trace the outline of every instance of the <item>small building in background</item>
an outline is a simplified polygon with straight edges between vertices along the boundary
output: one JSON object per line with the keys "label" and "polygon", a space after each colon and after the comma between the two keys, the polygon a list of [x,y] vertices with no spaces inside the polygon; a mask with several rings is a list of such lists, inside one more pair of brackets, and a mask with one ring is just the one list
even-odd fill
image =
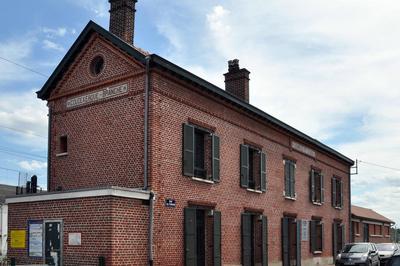
{"label": "small building in background", "polygon": [[392,242],[391,232],[392,232],[391,228],[394,226],[395,222],[388,218],[378,213],[371,209],[361,207],[353,205],[351,207],[351,219],[353,228],[352,233],[352,238],[354,242],[366,242],[383,243]]}
{"label": "small building in background", "polygon": [[5,203],[5,197],[15,195],[16,191],[16,187],[8,185],[0,184],[0,238],[1,242],[0,251],[0,256],[2,256],[6,255],[7,251],[7,219],[8,219],[7,215],[8,211],[7,210],[7,206]]}

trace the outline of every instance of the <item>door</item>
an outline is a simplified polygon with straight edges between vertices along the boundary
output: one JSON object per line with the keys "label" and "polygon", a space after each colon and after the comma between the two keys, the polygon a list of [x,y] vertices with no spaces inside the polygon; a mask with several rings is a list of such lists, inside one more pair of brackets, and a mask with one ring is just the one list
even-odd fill
{"label": "door", "polygon": [[366,242],[369,242],[369,226],[368,224],[364,224],[363,232],[363,236],[364,240],[362,241]]}
{"label": "door", "polygon": [[61,266],[62,256],[61,258],[62,242],[61,238],[62,234],[62,225],[61,221],[46,221],[45,224],[45,263],[48,265]]}
{"label": "door", "polygon": [[300,227],[301,223],[294,218],[290,217],[284,217],[282,220],[282,262],[283,266],[301,266],[301,255],[300,234]]}

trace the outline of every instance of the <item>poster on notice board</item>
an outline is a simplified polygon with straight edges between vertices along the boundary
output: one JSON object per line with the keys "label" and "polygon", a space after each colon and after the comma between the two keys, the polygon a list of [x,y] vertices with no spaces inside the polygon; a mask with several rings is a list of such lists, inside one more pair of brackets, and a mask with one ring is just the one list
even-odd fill
{"label": "poster on notice board", "polygon": [[30,257],[43,257],[43,221],[39,220],[30,220],[28,224],[28,253]]}

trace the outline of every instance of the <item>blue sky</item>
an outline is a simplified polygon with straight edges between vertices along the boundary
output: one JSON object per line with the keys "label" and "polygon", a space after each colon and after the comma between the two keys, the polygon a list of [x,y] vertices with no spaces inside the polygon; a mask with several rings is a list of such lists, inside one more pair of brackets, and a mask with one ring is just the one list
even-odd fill
{"label": "blue sky", "polygon": [[[227,69],[227,59],[240,58],[240,65],[250,70],[251,85],[250,100],[252,104],[354,159],[361,160],[359,174],[352,177],[353,203],[372,208],[400,223],[400,171],[374,166],[369,163],[400,169],[400,112],[398,106],[400,102],[400,40],[399,19],[400,4],[396,1],[374,1],[370,0],[330,1],[309,0],[301,1],[256,0],[252,1],[238,0],[225,1],[205,0],[201,1],[181,0],[139,0],[137,7],[135,45],[168,59],[221,87],[224,85],[223,76]],[[104,0],[40,0],[34,1],[14,0],[3,2],[0,23],[4,25],[0,31],[0,56],[31,68],[45,76],[31,72],[0,59],[0,182],[15,185],[18,181],[18,172],[38,175],[41,186],[46,184],[47,130],[47,109],[45,103],[35,97],[34,91],[39,90],[53,70],[90,19],[108,29],[108,2]]]}

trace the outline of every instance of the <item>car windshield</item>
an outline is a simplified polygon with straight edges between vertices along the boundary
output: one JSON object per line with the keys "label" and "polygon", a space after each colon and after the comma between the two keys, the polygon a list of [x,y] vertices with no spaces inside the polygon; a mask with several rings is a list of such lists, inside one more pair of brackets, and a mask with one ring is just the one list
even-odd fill
{"label": "car windshield", "polygon": [[349,244],[345,246],[343,250],[343,253],[366,253],[368,250],[368,244]]}
{"label": "car windshield", "polygon": [[379,251],[394,251],[396,248],[397,247],[393,244],[377,244],[377,247]]}

